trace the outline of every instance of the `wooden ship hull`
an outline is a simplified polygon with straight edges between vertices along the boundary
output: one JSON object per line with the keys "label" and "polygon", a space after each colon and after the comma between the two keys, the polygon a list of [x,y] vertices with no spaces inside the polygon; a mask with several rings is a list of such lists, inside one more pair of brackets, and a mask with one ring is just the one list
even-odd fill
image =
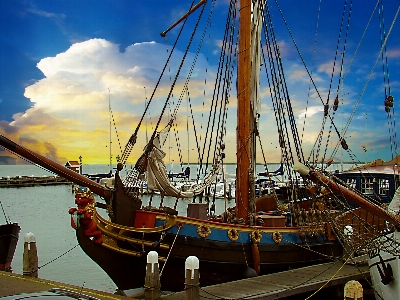
{"label": "wooden ship hull", "polygon": [[[152,251],[158,251],[161,274],[161,286],[163,290],[179,291],[184,289],[185,267],[185,261],[188,256],[195,256],[199,258],[201,269],[201,285],[204,286],[237,280],[253,276],[268,274],[280,271],[321,263],[327,261],[327,254],[330,258],[342,256],[343,250],[341,246],[335,239],[331,241],[325,233],[325,227],[315,228],[261,227],[237,226],[162,213],[142,210],[137,210],[136,215],[136,227],[119,226],[104,219],[97,213],[93,216],[102,233],[103,241],[101,245],[92,242],[84,233],[82,229],[77,229],[77,238],[81,247],[110,277],[121,290],[137,288],[144,286],[147,252]],[[252,241],[254,235],[258,237],[259,241]]]}
{"label": "wooden ship hull", "polygon": [[7,224],[0,225],[0,271],[11,271],[11,265],[17,244],[19,237],[20,230],[20,226],[16,223],[11,223]]}

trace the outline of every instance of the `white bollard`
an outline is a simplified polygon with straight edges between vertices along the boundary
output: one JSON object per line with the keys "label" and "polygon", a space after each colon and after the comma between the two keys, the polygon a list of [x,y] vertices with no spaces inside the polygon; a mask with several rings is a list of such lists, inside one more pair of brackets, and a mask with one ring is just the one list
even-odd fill
{"label": "white bollard", "polygon": [[185,288],[186,300],[198,300],[200,299],[199,292],[199,276],[200,278],[199,269],[199,259],[195,256],[190,256],[186,259],[185,264]]}
{"label": "white bollard", "polygon": [[161,295],[160,290],[160,279],[159,272],[158,257],[158,253],[154,251],[150,251],[147,256],[146,275],[145,280],[145,284],[144,288],[145,292],[145,299],[148,300],[152,300],[159,299]]}
{"label": "white bollard", "polygon": [[24,243],[23,264],[23,275],[26,276],[38,278],[38,259],[36,241],[34,234],[30,232],[24,235]]}

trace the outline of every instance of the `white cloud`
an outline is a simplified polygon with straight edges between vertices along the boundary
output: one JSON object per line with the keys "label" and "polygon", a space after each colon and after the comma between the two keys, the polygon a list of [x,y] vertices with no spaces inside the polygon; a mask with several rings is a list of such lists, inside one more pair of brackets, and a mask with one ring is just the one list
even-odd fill
{"label": "white cloud", "polygon": [[322,112],[324,109],[321,104],[321,106],[311,106],[306,109],[302,109],[298,114],[298,119],[303,119],[307,117],[307,118],[311,117],[319,112]]}
{"label": "white cloud", "polygon": [[322,72],[327,74],[327,75],[331,76],[333,70],[334,72],[334,74],[339,74],[341,68],[339,63],[338,62],[334,63],[334,61],[327,61],[327,62],[319,64],[318,68],[318,72]]}
{"label": "white cloud", "polygon": [[63,14],[59,14],[47,12],[36,8],[30,8],[26,10],[28,11],[27,12],[40,16],[47,18],[56,19],[64,19],[65,17],[65,15]]}
{"label": "white cloud", "polygon": [[[27,87],[24,94],[38,107],[44,108],[49,111],[66,113],[77,109],[93,109],[95,103],[103,102],[103,107],[107,106],[104,99],[108,97],[108,88],[115,95],[121,93],[128,97],[132,97],[136,94],[143,95],[143,89],[148,79],[148,86],[152,86],[160,72],[162,65],[165,60],[165,50],[161,44],[151,43],[135,44],[126,48],[125,52],[120,52],[118,45],[102,39],[92,39],[87,41],[74,44],[66,51],[55,56],[42,59],[36,66],[44,73],[45,78]],[[129,104],[128,100],[125,105]]]}
{"label": "white cloud", "polygon": [[[92,140],[91,150],[96,152],[104,147],[104,141],[108,140],[108,131],[110,119],[108,101],[110,96],[113,115],[113,129],[117,128],[123,146],[137,125],[144,110],[145,89],[149,99],[164,66],[168,53],[164,45],[153,42],[139,43],[131,45],[121,51],[119,46],[103,39],[93,39],[74,44],[66,51],[55,56],[42,59],[37,66],[46,77],[26,87],[24,95],[32,101],[32,107],[23,113],[14,115],[14,121],[8,124],[22,132],[28,133],[31,139],[39,141],[48,141],[61,151],[69,151],[69,154],[61,154],[62,157],[79,157],[78,149],[72,149],[72,144],[84,140],[88,142]],[[159,107],[165,100],[170,88],[176,70],[179,66],[181,52],[177,50],[171,60],[171,67],[166,69],[165,81],[161,81],[152,103],[148,117],[153,127],[157,121],[160,111]],[[200,85],[189,90],[193,102],[198,95],[203,96],[204,88],[204,74],[211,77],[214,73],[209,67],[207,73],[193,73],[191,81]],[[186,76],[190,66],[184,65],[181,72],[182,76]],[[197,65],[203,65],[207,63],[203,56],[199,56]],[[193,54],[189,52],[187,61],[192,61]],[[100,160],[99,155],[93,155],[94,159]],[[173,95],[175,102],[179,95]],[[178,81],[177,86],[183,83]]]}

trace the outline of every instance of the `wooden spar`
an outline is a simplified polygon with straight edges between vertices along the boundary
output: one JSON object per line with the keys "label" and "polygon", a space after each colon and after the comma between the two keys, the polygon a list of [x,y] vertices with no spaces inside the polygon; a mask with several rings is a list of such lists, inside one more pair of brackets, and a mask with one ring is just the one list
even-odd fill
{"label": "wooden spar", "polygon": [[238,91],[237,122],[237,160],[236,183],[236,217],[242,218],[247,225],[249,217],[249,187],[250,151],[250,124],[251,120],[250,99],[251,91],[250,87],[251,65],[251,53],[250,49],[251,35],[251,0],[240,0],[240,16],[239,43],[237,87]]}
{"label": "wooden spar", "polygon": [[45,168],[50,171],[55,173],[77,184],[90,188],[91,191],[104,198],[107,200],[111,198],[111,192],[109,189],[102,186],[80,174],[61,165],[33,151],[27,149],[15,143],[4,136],[0,135],[0,146],[1,146],[29,160],[34,163],[39,165]]}
{"label": "wooden spar", "polygon": [[350,202],[359,206],[370,212],[375,215],[377,215],[386,221],[394,225],[400,225],[400,217],[380,207],[365,199],[360,195],[340,184],[323,175],[323,174],[317,171],[311,171],[306,167],[303,166],[300,170],[298,167],[297,171],[304,176],[308,177],[312,181],[317,184],[322,184],[326,186],[336,195],[340,195]]}
{"label": "wooden spar", "polygon": [[165,37],[167,32],[168,32],[176,26],[183,20],[189,16],[192,13],[196,10],[208,0],[201,0],[199,3],[192,7],[192,9],[191,9],[178,20],[165,31],[164,31],[159,34],[163,37]]}

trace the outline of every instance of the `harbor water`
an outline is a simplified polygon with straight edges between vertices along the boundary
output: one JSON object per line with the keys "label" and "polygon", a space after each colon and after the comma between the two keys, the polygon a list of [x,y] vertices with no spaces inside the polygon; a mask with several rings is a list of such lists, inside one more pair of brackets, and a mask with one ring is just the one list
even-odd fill
{"label": "harbor water", "polygon": [[[29,232],[34,233],[37,244],[39,264],[39,277],[41,278],[113,293],[116,289],[115,285],[105,272],[84,253],[78,245],[74,230],[70,225],[70,216],[67,209],[75,207],[72,185],[56,185],[52,186],[41,186],[0,189],[1,215],[1,224],[5,222],[5,217],[12,222],[17,222],[22,228],[12,264],[13,273],[23,274],[23,257],[24,235]],[[53,176],[54,174],[34,165],[0,165],[0,177],[13,176]],[[98,173],[107,173],[110,168],[106,165],[83,165],[83,173],[93,174]],[[227,200],[219,199],[215,202],[217,215],[222,213],[225,208],[234,206],[234,200]],[[185,214],[187,205],[193,199],[179,199],[176,208],[179,213]],[[165,206],[174,207],[175,199],[167,196],[163,202]],[[226,165],[226,173],[235,174],[235,165]],[[160,202],[159,197],[153,197],[151,205],[157,207]],[[149,197],[143,196],[143,205],[148,205]],[[272,163],[269,170],[274,170],[280,166]],[[257,171],[261,172],[265,169],[260,165]],[[101,210],[101,214],[106,217],[105,211]],[[99,197],[96,201],[102,201]]]}
{"label": "harbor water", "polygon": [[[24,234],[31,232],[35,234],[38,252],[39,268],[38,274],[40,278],[71,284],[108,292],[116,291],[116,286],[104,271],[85,254],[78,245],[74,230],[70,225],[70,216],[67,209],[75,206],[71,185],[55,185],[53,186],[41,186],[14,188],[0,188],[0,200],[5,214],[1,213],[1,224],[5,221],[4,214],[13,222],[17,222],[21,228],[20,236],[14,256],[12,267],[14,273],[23,274],[23,266]],[[46,175],[51,176],[55,175],[34,165],[0,165],[0,177],[7,176],[42,176]],[[104,173],[104,165],[102,170],[98,170]]]}
{"label": "harbor water", "polygon": [[[41,278],[108,292],[115,292],[116,286],[104,271],[85,254],[78,245],[74,230],[71,225],[68,209],[75,206],[72,185],[55,185],[51,186],[41,186],[0,189],[0,199],[2,210],[0,217],[0,224],[5,223],[5,218],[18,223],[21,227],[20,237],[17,246],[12,264],[13,273],[23,274],[23,261],[24,235],[29,232],[34,233],[38,249],[39,269],[38,273]],[[27,176],[53,176],[56,175],[35,165],[0,165],[0,177]],[[83,174],[109,173],[109,165],[83,165]],[[181,213],[185,213],[187,204],[193,199],[180,199],[176,208]],[[166,197],[163,202],[165,206],[175,207],[175,198]],[[157,207],[160,202],[160,198],[154,195],[151,205]],[[143,204],[148,205],[149,196],[143,196]],[[234,205],[233,201],[229,200],[228,207]],[[220,205],[219,211],[223,211],[225,205]],[[103,210],[98,210],[105,217],[107,216]],[[102,202],[101,198],[95,200]]]}

